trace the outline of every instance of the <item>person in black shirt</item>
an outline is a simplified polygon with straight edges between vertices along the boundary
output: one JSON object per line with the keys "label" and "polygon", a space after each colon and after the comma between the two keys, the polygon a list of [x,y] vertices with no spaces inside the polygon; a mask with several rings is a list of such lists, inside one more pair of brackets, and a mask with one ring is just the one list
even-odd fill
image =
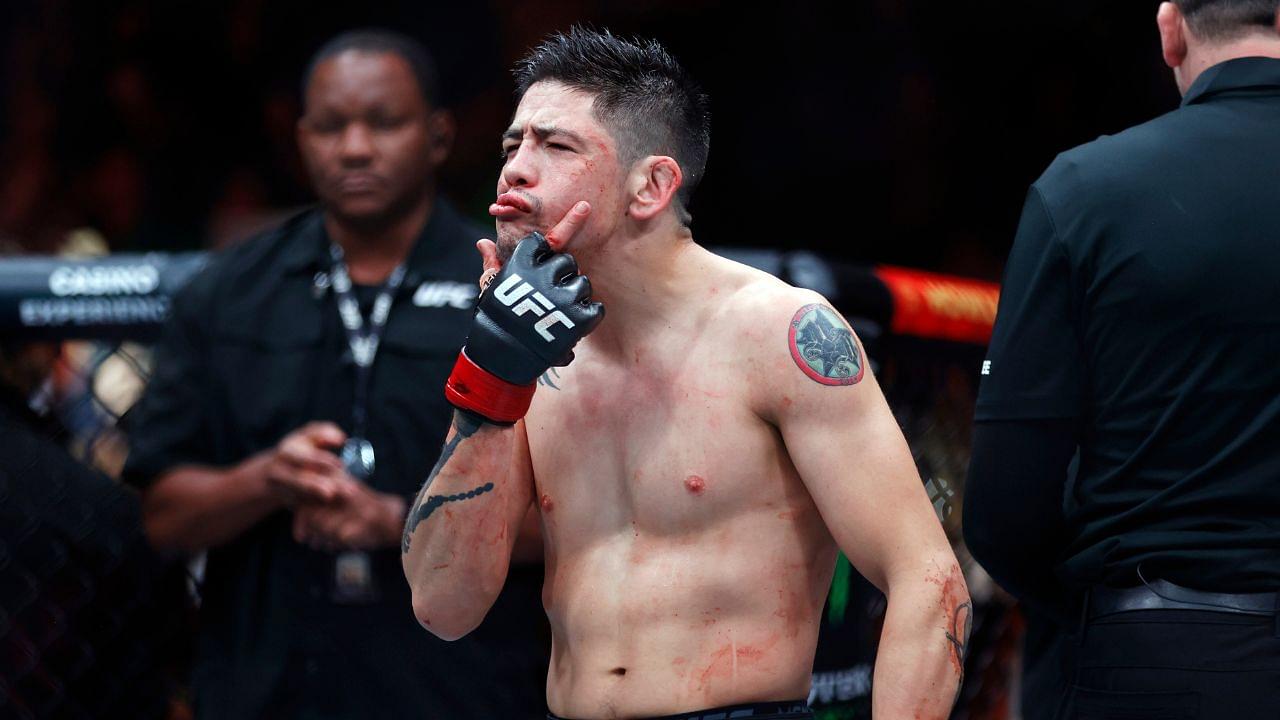
{"label": "person in black shirt", "polygon": [[480,267],[474,245],[484,232],[463,220],[436,192],[435,172],[448,153],[453,121],[438,107],[435,74],[424,50],[412,40],[385,31],[358,31],[338,37],[319,51],[307,73],[297,139],[321,205],[218,257],[175,300],[173,317],[156,351],[155,373],[134,416],[125,477],[142,488],[147,535],[161,549],[209,553],[201,597],[202,627],[193,679],[195,712],[199,718],[534,718],[540,710],[548,636],[538,601],[540,566],[522,567],[502,598],[503,607],[473,640],[449,645],[418,630],[396,552],[409,502],[436,459],[452,414],[440,390],[469,327]]}
{"label": "person in black shirt", "polygon": [[[982,373],[965,513],[967,545],[993,576],[1042,617],[1056,618],[1076,656],[1060,717],[1255,718],[1280,708],[1280,368],[1280,25],[1276,0],[1179,0],[1161,4],[1158,20],[1164,55],[1184,96],[1182,107],[1160,118],[1062,154],[1031,188],[1008,264],[993,338]],[[1057,709],[1061,698],[1027,698],[1028,710]]]}

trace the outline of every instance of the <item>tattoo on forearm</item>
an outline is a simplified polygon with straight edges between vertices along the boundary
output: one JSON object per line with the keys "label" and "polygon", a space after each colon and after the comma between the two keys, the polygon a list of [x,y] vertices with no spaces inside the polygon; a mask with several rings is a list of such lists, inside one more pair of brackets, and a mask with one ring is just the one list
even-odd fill
{"label": "tattoo on forearm", "polygon": [[951,615],[951,630],[945,634],[951,646],[955,666],[959,676],[953,707],[960,697],[964,679],[964,670],[972,627],[972,605],[971,601],[965,601],[956,606]]}
{"label": "tattoo on forearm", "polygon": [[853,385],[861,380],[865,369],[863,359],[852,329],[835,311],[825,305],[815,303],[803,307],[792,317],[788,337],[789,349],[796,364],[809,378],[821,384],[831,386]]}
{"label": "tattoo on forearm", "polygon": [[[466,492],[452,495],[435,495],[427,497],[425,501],[407,521],[406,526],[410,534],[420,522],[425,520],[440,506],[450,502],[455,502],[470,499],[493,490],[494,484],[490,482]],[[407,543],[408,533],[405,537],[406,542],[402,550],[406,552],[408,548]]]}
{"label": "tattoo on forearm", "polygon": [[436,477],[447,463],[461,442],[475,434],[483,424],[482,420],[461,411],[455,411],[453,426],[456,431],[454,435],[445,445],[437,462],[430,473],[407,516],[402,537],[402,555],[409,551],[411,536],[418,524],[432,513],[441,504],[470,498],[493,489],[493,484],[489,483],[466,493],[444,496],[427,496],[427,492]]}

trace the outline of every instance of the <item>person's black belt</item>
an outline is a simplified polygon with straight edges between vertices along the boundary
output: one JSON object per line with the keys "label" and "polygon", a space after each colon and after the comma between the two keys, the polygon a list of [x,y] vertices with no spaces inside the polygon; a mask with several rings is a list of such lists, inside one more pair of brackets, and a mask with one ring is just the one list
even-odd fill
{"label": "person's black belt", "polygon": [[1089,594],[1088,619],[1124,612],[1146,610],[1198,610],[1252,615],[1271,616],[1280,612],[1280,593],[1270,592],[1237,594],[1209,592],[1185,588],[1163,580],[1156,580],[1131,588],[1094,587]]}

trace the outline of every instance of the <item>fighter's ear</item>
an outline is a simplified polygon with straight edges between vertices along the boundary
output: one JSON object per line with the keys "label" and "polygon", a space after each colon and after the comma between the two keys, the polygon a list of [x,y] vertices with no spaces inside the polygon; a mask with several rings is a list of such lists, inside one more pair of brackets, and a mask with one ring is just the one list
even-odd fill
{"label": "fighter's ear", "polygon": [[649,156],[636,163],[629,180],[630,200],[628,207],[628,215],[638,220],[648,220],[655,217],[673,204],[676,194],[683,182],[683,173],[678,163],[670,156]]}
{"label": "fighter's ear", "polygon": [[1166,1],[1161,3],[1157,15],[1157,24],[1160,35],[1163,58],[1167,66],[1173,69],[1180,68],[1184,62],[1188,51],[1187,40],[1187,27],[1183,13],[1175,3]]}

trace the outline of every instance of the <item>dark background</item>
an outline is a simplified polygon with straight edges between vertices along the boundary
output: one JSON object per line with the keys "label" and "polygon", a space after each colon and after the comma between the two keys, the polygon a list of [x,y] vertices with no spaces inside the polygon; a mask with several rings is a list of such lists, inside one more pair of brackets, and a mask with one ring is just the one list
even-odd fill
{"label": "dark background", "polygon": [[1171,78],[1161,62],[1154,20],[1157,0],[1035,2],[872,0],[831,5],[802,2],[752,4],[685,0],[598,0],[318,3],[313,0],[133,1],[8,0],[0,5],[0,237],[33,251],[51,251],[72,228],[94,227],[116,251],[213,247],[241,237],[269,214],[310,200],[293,141],[300,71],[314,48],[341,29],[370,24],[385,25],[424,39],[438,58],[461,132],[443,181],[446,192],[477,218],[484,219],[499,168],[498,137],[513,111],[509,66],[542,35],[578,22],[659,38],[693,71],[713,97],[713,139],[708,174],[693,204],[695,237],[704,244],[814,249],[833,259],[860,263],[889,262],[997,280],[1027,187],[1059,151],[1166,112],[1179,100]]}

